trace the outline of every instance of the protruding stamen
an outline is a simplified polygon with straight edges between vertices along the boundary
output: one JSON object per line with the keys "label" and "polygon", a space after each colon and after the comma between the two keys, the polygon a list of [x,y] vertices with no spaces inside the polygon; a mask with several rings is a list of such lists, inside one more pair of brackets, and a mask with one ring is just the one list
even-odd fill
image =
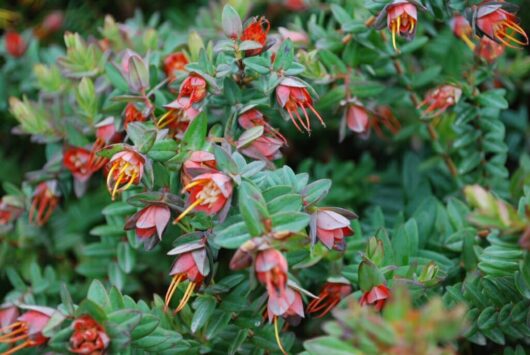
{"label": "protruding stamen", "polygon": [[466,34],[462,34],[460,37],[469,48],[473,51],[474,51],[475,47],[475,45],[469,38]]}
{"label": "protruding stamen", "polygon": [[326,125],[324,121],[316,109],[311,105],[309,105],[310,110],[314,113],[320,122],[323,126],[324,127],[326,127]]}
{"label": "protruding stamen", "polygon": [[120,170],[118,173],[118,177],[116,181],[115,182],[114,187],[112,191],[111,198],[113,201],[115,198],[115,196],[118,190],[119,185],[125,174],[125,170],[128,168],[129,164],[128,161]]}
{"label": "protruding stamen", "polygon": [[396,23],[394,20],[391,24],[392,42],[394,48],[398,53],[398,49],[396,43]]}
{"label": "protruding stamen", "polygon": [[24,342],[15,347],[10,349],[5,352],[4,352],[0,355],[10,355],[14,354],[20,350],[21,350],[27,347],[32,346],[33,342],[32,340],[28,340]]}
{"label": "protruding stamen", "polygon": [[191,281],[187,288],[184,295],[179,304],[177,308],[175,309],[174,314],[175,314],[181,311],[185,306],[188,302],[192,294],[194,289],[195,289],[196,283],[192,282]]}
{"label": "protruding stamen", "polygon": [[298,131],[301,132],[302,132],[302,131],[292,114],[292,111],[288,109],[287,111],[289,115],[291,120],[295,126]]}
{"label": "protruding stamen", "polygon": [[208,180],[206,179],[200,179],[191,182],[185,186],[183,187],[182,192],[183,193],[192,188],[195,186],[205,183]]}
{"label": "protruding stamen", "polygon": [[184,210],[173,222],[173,224],[177,224],[179,222],[190,212],[197,206],[201,204],[204,200],[203,198],[199,198]]}
{"label": "protruding stamen", "polygon": [[413,33],[415,27],[415,23],[414,19],[411,18],[410,21],[410,26],[409,33]]}
{"label": "protruding stamen", "polygon": [[165,302],[164,311],[167,311],[169,304],[174,293],[178,287],[184,275],[185,274],[176,274],[172,279],[172,281],[166,293],[165,298]]}
{"label": "protruding stamen", "polygon": [[275,337],[279,348],[284,355],[287,355],[287,353],[283,347],[279,334],[278,321],[278,317],[276,316],[274,316],[274,327]]}
{"label": "protruding stamen", "polygon": [[111,186],[112,179],[113,175],[113,173],[116,169],[118,166],[117,164],[113,164],[107,175],[107,188],[109,191],[110,192],[112,187]]}

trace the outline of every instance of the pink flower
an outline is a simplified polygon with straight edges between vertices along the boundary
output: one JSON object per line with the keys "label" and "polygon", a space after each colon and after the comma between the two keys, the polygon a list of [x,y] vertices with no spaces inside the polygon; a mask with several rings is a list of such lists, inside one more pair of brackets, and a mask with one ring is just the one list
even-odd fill
{"label": "pink flower", "polygon": [[387,286],[383,284],[375,286],[369,291],[364,293],[360,299],[361,306],[369,305],[373,305],[377,311],[381,311],[384,306],[386,302],[390,297],[391,293]]}
{"label": "pink flower", "polygon": [[181,139],[192,121],[199,115],[201,111],[188,104],[185,98],[183,101],[186,105],[181,104],[178,99],[164,106],[169,110],[165,114],[160,117],[157,122],[157,126],[159,129],[168,128],[172,135],[179,139]]}
{"label": "pink flower", "polygon": [[240,126],[245,129],[249,129],[258,126],[262,126],[264,129],[264,133],[284,142],[282,143],[287,145],[287,141],[283,135],[276,129],[270,125],[262,113],[258,110],[253,108],[243,113],[239,116],[238,121]]}
{"label": "pink flower", "polygon": [[6,314],[0,315],[5,317],[5,323],[10,320],[9,324],[0,328],[0,344],[9,344],[16,345],[4,354],[13,354],[18,351],[26,348],[39,346],[47,342],[48,338],[41,333],[50,320],[55,310],[45,307],[28,307],[28,310],[16,319],[14,319],[14,314],[12,309]]}
{"label": "pink flower", "polygon": [[202,248],[197,250],[186,252],[180,255],[174,263],[170,272],[170,276],[173,276],[172,281],[166,293],[165,300],[165,309],[167,309],[174,293],[181,282],[188,280],[189,283],[184,295],[174,313],[177,313],[182,310],[189,300],[194,290],[199,289],[210,269],[204,266],[208,263],[208,259],[205,248]]}
{"label": "pink flower", "polygon": [[353,231],[350,226],[350,220],[338,213],[327,209],[319,208],[316,214],[316,236],[324,245],[330,249],[343,250],[345,245],[344,237],[353,235]]}
{"label": "pink flower", "polygon": [[249,157],[255,159],[272,161],[281,157],[280,148],[284,145],[283,141],[273,137],[262,135],[247,145],[241,148],[240,152]]}
{"label": "pink flower", "polygon": [[362,105],[358,104],[352,104],[348,106],[346,113],[346,121],[349,129],[356,133],[363,133],[369,130],[369,116],[368,112]]}
{"label": "pink flower", "polygon": [[450,21],[450,26],[452,30],[454,35],[464,41],[469,48],[473,50],[475,47],[474,43],[470,39],[473,35],[473,31],[471,26],[465,17],[461,15],[455,15]]}
{"label": "pink flower", "polygon": [[287,287],[284,292],[283,296],[277,297],[269,295],[267,306],[267,314],[270,323],[275,317],[294,318],[305,318],[304,310],[302,298],[299,292],[294,290],[290,287]]}
{"label": "pink flower", "polygon": [[96,135],[97,141],[96,145],[103,147],[107,144],[122,142],[123,138],[123,134],[118,132],[117,131],[115,126],[113,117],[107,117],[107,118],[99,122],[95,125],[96,129]]}
{"label": "pink flower", "polygon": [[178,96],[177,100],[182,106],[185,109],[189,108],[192,105],[201,101],[206,97],[207,91],[207,84],[205,79],[198,74],[192,73],[183,81],[180,87]]}
{"label": "pink flower", "polygon": [[287,277],[288,266],[287,261],[281,252],[273,248],[258,252],[255,263],[255,270],[257,278],[260,282],[266,286],[270,298],[271,297],[283,297],[285,292],[288,276]]}
{"label": "pink flower", "polygon": [[309,40],[308,36],[305,32],[299,31],[292,31],[288,29],[283,27],[279,27],[278,30],[283,40],[287,40],[288,39],[295,43],[306,44],[310,41]]}
{"label": "pink flower", "polygon": [[125,230],[130,230],[134,229],[137,237],[138,238],[145,243],[145,248],[148,250],[152,249],[158,242],[162,240],[162,236],[169,222],[171,215],[169,207],[162,203],[157,204],[153,204],[146,207],[139,211],[129,218],[125,225]]}

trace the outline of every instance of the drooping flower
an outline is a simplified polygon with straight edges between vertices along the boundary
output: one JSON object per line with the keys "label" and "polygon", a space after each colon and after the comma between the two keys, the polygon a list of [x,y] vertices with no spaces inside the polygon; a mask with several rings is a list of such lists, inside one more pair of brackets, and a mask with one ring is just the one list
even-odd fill
{"label": "drooping flower", "polygon": [[487,62],[487,63],[492,64],[499,57],[504,53],[504,46],[492,40],[488,37],[484,36],[480,40],[479,44],[475,48],[474,52],[477,57],[481,58]]}
{"label": "drooping flower", "polygon": [[466,14],[477,34],[487,36],[491,39],[508,47],[517,48],[521,46],[525,46],[529,44],[529,39],[523,28],[518,23],[518,19],[515,14],[518,9],[517,5],[499,1],[483,1],[483,2],[471,8]]}
{"label": "drooping flower", "polygon": [[168,111],[159,118],[157,122],[157,128],[162,129],[167,128],[173,137],[181,139],[192,121],[202,112],[192,106],[183,106],[178,99],[164,106]]}
{"label": "drooping flower", "polygon": [[189,193],[187,201],[188,207],[175,219],[173,223],[177,223],[191,211],[204,212],[209,215],[214,215],[221,211],[231,196],[233,190],[233,186],[231,178],[223,173],[219,172],[217,173],[207,173],[199,175],[192,179],[190,183],[183,188],[183,191]]}
{"label": "drooping flower", "polygon": [[269,293],[269,297],[267,305],[267,313],[269,321],[274,323],[275,338],[279,348],[283,354],[287,354],[282,344],[279,331],[278,318],[282,317],[292,324],[298,324],[301,318],[305,317],[302,297],[299,292],[294,290],[290,287],[287,287],[282,295],[277,298],[273,298]]}
{"label": "drooping flower", "polygon": [[254,159],[271,161],[277,159],[281,157],[280,148],[284,147],[284,142],[280,140],[275,137],[266,135],[261,135],[261,136],[239,149],[241,153],[249,157]]}
{"label": "drooping flower", "polygon": [[26,51],[27,47],[26,43],[21,34],[17,32],[12,31],[8,31],[5,35],[5,43],[6,51],[12,56],[16,58],[23,56]]}
{"label": "drooping flower", "polygon": [[189,62],[185,54],[179,51],[169,55],[164,59],[163,66],[164,71],[167,77],[172,81],[175,77],[175,73],[181,71],[185,71],[185,67]]}
{"label": "drooping flower", "polygon": [[318,298],[314,299],[308,304],[307,311],[309,313],[315,313],[319,312],[321,313],[315,317],[320,318],[324,316],[332,310],[341,300],[352,292],[352,288],[350,284],[346,282],[326,282],[323,287],[319,294]]}
{"label": "drooping flower", "polygon": [[344,250],[345,244],[344,237],[353,235],[353,231],[350,225],[350,220],[344,216],[330,209],[324,208],[318,208],[316,215],[316,236],[327,248],[341,251]]}
{"label": "drooping flower", "polygon": [[376,19],[373,26],[377,29],[381,29],[386,26],[391,31],[392,37],[392,44],[395,50],[398,51],[396,43],[396,34],[408,40],[412,40],[415,36],[417,25],[417,12],[418,8],[424,10],[425,8],[415,0],[393,0],[390,4],[386,5]]}
{"label": "drooping flower", "polygon": [[127,128],[129,123],[136,122],[143,122],[147,119],[146,118],[142,113],[141,111],[137,109],[135,105],[132,103],[128,103],[124,111],[124,126],[126,130]]}
{"label": "drooping flower", "polygon": [[128,219],[124,227],[125,230],[130,230],[134,229],[138,239],[144,243],[146,250],[152,249],[158,242],[162,240],[162,236],[169,222],[171,216],[171,212],[168,206],[163,203],[156,203],[143,208]]}
{"label": "drooping flower", "polygon": [[48,341],[48,338],[43,335],[42,331],[46,326],[55,310],[45,307],[28,307],[28,310],[14,320],[12,318],[13,314],[9,313],[8,315],[10,319],[5,319],[12,321],[7,325],[2,325],[0,329],[0,344],[7,344],[15,346],[1,354],[3,355],[11,355],[23,349],[27,348],[40,346]]}
{"label": "drooping flower", "polygon": [[287,144],[286,138],[276,129],[269,124],[262,112],[253,108],[247,111],[246,111],[239,116],[238,122],[241,127],[245,129],[249,129],[258,126],[264,127],[264,132],[269,135],[281,141],[285,144]]}
{"label": "drooping flower", "polygon": [[369,114],[367,110],[358,102],[356,103],[351,103],[348,107],[346,111],[346,121],[348,128],[352,131],[356,133],[362,133],[366,132],[369,128]]}
{"label": "drooping flower", "polygon": [[439,87],[432,90],[427,94],[425,99],[418,106],[419,109],[423,108],[422,115],[428,117],[437,116],[443,113],[450,107],[456,104],[459,100],[463,91],[458,87],[451,85],[443,85]]}
{"label": "drooping flower", "polygon": [[269,32],[270,28],[270,23],[266,18],[262,16],[263,17],[256,17],[252,18],[244,29],[240,39],[243,41],[253,41],[258,43],[263,47],[259,48],[246,50],[245,53],[246,56],[254,56],[259,54],[262,52],[267,40],[267,36]]}
{"label": "drooping flower", "polygon": [[[316,116],[325,128],[325,123],[319,114],[315,109],[313,105],[313,100],[306,87],[306,85],[299,81],[292,78],[285,78],[276,88],[276,98],[279,105],[286,110],[291,120],[295,126],[300,132],[302,131],[299,124],[309,133],[311,129],[308,113],[306,109],[309,108]],[[301,109],[304,115],[305,120],[300,116],[299,109]],[[293,117],[293,113],[297,118]]]}
{"label": "drooping flower", "polygon": [[72,174],[74,178],[82,182],[87,181],[93,173],[100,169],[105,163],[105,159],[97,156],[93,150],[92,151],[78,147],[73,147],[66,150],[63,155],[63,164]]}
{"label": "drooping flower", "polygon": [[371,121],[370,127],[373,127],[376,133],[379,137],[384,138],[384,135],[382,130],[381,125],[385,126],[392,134],[396,134],[400,130],[401,126],[399,121],[394,115],[390,107],[386,106],[378,106],[375,110],[376,115]]}
{"label": "drooping flower", "polygon": [[450,21],[450,26],[454,35],[458,38],[465,42],[468,47],[473,51],[476,45],[470,40],[473,35],[473,30],[471,26],[465,17],[461,15],[455,15]]}
{"label": "drooping flower", "polygon": [[177,259],[173,265],[170,274],[173,278],[165,296],[165,309],[167,309],[174,293],[181,282],[188,280],[189,283],[183,297],[174,312],[177,313],[182,310],[189,300],[194,290],[199,289],[205,278],[209,273],[209,268],[208,259],[205,248],[200,248],[200,249],[182,253]]}
{"label": "drooping flower", "polygon": [[123,133],[117,132],[113,117],[107,117],[107,118],[99,122],[95,125],[96,129],[96,137],[97,139],[95,145],[99,147],[99,149],[103,148],[105,145],[115,143],[121,142],[123,139]]}
{"label": "drooping flower", "polygon": [[30,222],[40,226],[44,225],[48,221],[56,207],[58,206],[60,196],[57,182],[56,179],[39,183],[33,194],[32,202],[29,213],[29,218]]}
{"label": "drooping flower", "polygon": [[78,354],[104,355],[110,343],[110,339],[102,325],[101,325],[88,315],[79,316],[72,324],[73,332],[69,340],[70,346],[68,350],[73,353]]}
{"label": "drooping flower", "polygon": [[288,278],[287,274],[288,270],[288,266],[287,261],[281,252],[274,248],[270,248],[260,252],[257,254],[255,262],[255,270],[257,278],[266,287],[269,297],[269,303],[274,310],[275,304],[278,308],[275,313],[283,313],[285,308],[282,302],[282,298],[285,297],[285,291]]}
{"label": "drooping flower", "polygon": [[192,105],[201,101],[206,97],[207,91],[207,83],[205,79],[196,73],[192,73],[183,81],[180,87],[178,96],[177,100],[180,105],[182,109],[187,109],[192,106]]}
{"label": "drooping flower", "polygon": [[359,301],[362,306],[369,305],[373,305],[377,311],[381,311],[384,306],[386,302],[390,297],[391,293],[387,286],[383,284],[375,286],[369,291],[363,294]]}
{"label": "drooping flower", "polygon": [[144,157],[135,151],[127,149],[113,155],[109,162],[106,164],[107,176],[107,188],[113,200],[118,192],[122,192],[128,189],[131,185],[135,185],[139,184],[142,178],[144,169],[145,159]]}
{"label": "drooping flower", "polygon": [[181,177],[182,185],[186,186],[190,183],[193,178],[199,175],[206,173],[212,173],[217,172],[217,165],[214,154],[206,151],[194,151],[187,160],[183,163]]}

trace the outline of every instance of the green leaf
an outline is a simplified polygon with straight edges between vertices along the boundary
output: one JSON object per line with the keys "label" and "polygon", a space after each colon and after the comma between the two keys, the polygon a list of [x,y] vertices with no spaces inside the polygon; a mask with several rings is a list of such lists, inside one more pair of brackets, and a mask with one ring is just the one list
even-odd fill
{"label": "green leaf", "polygon": [[274,232],[290,232],[295,233],[299,232],[303,230],[308,226],[310,219],[309,215],[305,213],[299,212],[280,212],[271,216],[272,223]]}
{"label": "green leaf", "polygon": [[339,355],[351,355],[362,354],[364,353],[357,350],[347,342],[331,336],[322,336],[304,342],[304,348],[312,355],[328,354]]}
{"label": "green leaf", "polygon": [[216,244],[224,248],[231,249],[235,249],[245,242],[250,239],[250,235],[247,228],[246,224],[242,221],[234,223],[235,217],[230,217],[232,218],[227,219],[223,224],[219,225],[214,228],[214,240]]}
{"label": "green leaf", "polygon": [[103,308],[106,308],[111,303],[106,290],[102,283],[98,280],[93,280],[89,287],[87,295],[87,299],[97,304]]}
{"label": "green leaf", "polygon": [[122,270],[126,273],[130,273],[133,269],[135,265],[136,261],[136,255],[134,250],[130,247],[128,242],[120,242],[117,247],[117,256],[118,264]]}
{"label": "green leaf", "polygon": [[182,144],[188,149],[192,151],[201,150],[205,144],[206,140],[207,130],[207,126],[208,122],[206,114],[203,112],[191,122],[183,137]]}
{"label": "green leaf", "polygon": [[160,161],[164,162],[172,158],[177,154],[178,148],[178,143],[173,139],[160,139],[155,142],[147,154],[150,158],[156,161]]}
{"label": "green leaf", "polygon": [[194,302],[193,307],[195,310],[191,323],[190,330],[191,328],[192,333],[196,333],[196,331],[202,328],[206,322],[210,319],[212,315],[215,310],[217,302],[213,296],[204,295],[201,296]]}
{"label": "green leaf", "polygon": [[506,90],[502,89],[489,90],[491,91],[482,92],[478,97],[478,101],[482,106],[500,109],[504,109],[508,108],[508,103],[504,96]]}
{"label": "green leaf", "polygon": [[155,142],[156,136],[156,129],[147,127],[147,125],[142,122],[130,122],[127,127],[127,133],[134,145],[140,153],[144,154],[148,152],[151,148]]}
{"label": "green leaf", "polygon": [[230,38],[235,39],[239,38],[242,32],[242,23],[239,15],[233,7],[229,5],[225,5],[222,12],[222,27],[224,32],[226,36]]}
{"label": "green leaf", "polygon": [[246,225],[251,236],[257,236],[261,235],[265,232],[264,221],[269,218],[269,213],[267,209],[266,203],[259,189],[253,184],[247,181],[243,181],[239,187],[239,209]]}

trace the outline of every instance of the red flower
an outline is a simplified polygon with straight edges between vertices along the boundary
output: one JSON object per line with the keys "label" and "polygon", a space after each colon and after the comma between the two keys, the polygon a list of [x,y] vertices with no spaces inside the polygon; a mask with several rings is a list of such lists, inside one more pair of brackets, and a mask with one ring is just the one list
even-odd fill
{"label": "red flower", "polygon": [[369,130],[369,116],[368,112],[362,105],[358,104],[352,104],[348,106],[346,113],[346,121],[348,126],[350,130],[356,133],[363,133]]}
{"label": "red flower", "polygon": [[158,242],[162,240],[162,236],[169,222],[171,215],[169,207],[162,203],[157,204],[153,204],[146,207],[136,213],[130,218],[126,222],[124,229],[129,230],[134,229],[137,237],[142,241],[145,242],[145,246],[147,250],[152,249]]}
{"label": "red flower", "polygon": [[308,305],[307,310],[308,313],[314,313],[321,312],[316,318],[320,318],[324,316],[332,310],[341,300],[352,292],[352,288],[350,284],[342,282],[326,282],[323,287],[317,299],[313,299]]}
{"label": "red flower", "polygon": [[5,35],[5,46],[8,53],[12,56],[16,58],[23,56],[27,48],[26,44],[23,38],[19,33],[12,31],[8,31]]}
{"label": "red flower", "polygon": [[[0,328],[0,344],[7,344],[14,345],[18,342],[21,342],[1,355],[10,355],[26,348],[39,346],[47,342],[48,338],[43,335],[42,331],[46,326],[55,310],[44,307],[33,307],[17,318],[13,320],[15,312],[11,309],[7,311],[10,313],[4,314],[0,313],[0,317],[6,317],[2,321],[2,328]],[[4,326],[4,322],[10,321],[9,325]]]}
{"label": "red flower", "polygon": [[186,280],[190,281],[182,299],[173,313],[176,313],[183,309],[189,300],[194,290],[199,288],[209,272],[208,258],[205,249],[202,248],[197,250],[186,252],[180,255],[173,265],[170,274],[173,278],[165,296],[165,309],[167,310],[172,297],[181,282]]}
{"label": "red flower", "polygon": [[184,186],[188,185],[194,177],[206,173],[212,173],[217,172],[217,165],[215,157],[212,153],[205,151],[194,151],[187,160],[183,163],[182,168],[181,181]]}
{"label": "red flower", "polygon": [[181,71],[185,71],[185,67],[189,62],[186,56],[183,52],[176,52],[171,54],[165,58],[163,63],[164,71],[167,77],[172,81],[175,77],[175,72]]}
{"label": "red flower", "polygon": [[70,338],[70,346],[69,351],[73,353],[79,354],[102,355],[108,347],[110,340],[103,327],[88,315],[83,315],[75,320],[72,325],[74,331]]}
{"label": "red flower", "polygon": [[476,47],[470,38],[474,34],[471,26],[465,17],[461,15],[455,15],[450,21],[450,25],[454,35],[464,41],[468,47],[472,50]]}
{"label": "red flower", "polygon": [[274,128],[268,123],[263,114],[258,110],[253,108],[243,113],[239,116],[238,121],[240,126],[245,129],[249,129],[258,126],[263,126],[265,133],[283,142],[283,144],[287,144],[287,140],[278,130]]}
{"label": "red flower", "polygon": [[353,235],[353,231],[350,226],[350,222],[347,218],[340,214],[331,210],[320,208],[316,213],[316,236],[328,249],[344,250],[345,244],[344,237]]}
{"label": "red flower", "polygon": [[207,92],[207,85],[206,80],[199,75],[194,73],[192,73],[183,81],[180,87],[178,96],[177,100],[183,109],[187,109],[194,104],[199,102],[203,100],[206,96]]}
{"label": "red flower", "polygon": [[101,168],[105,163],[105,159],[96,156],[94,151],[90,151],[83,148],[70,148],[63,153],[63,164],[72,174],[78,181],[84,182],[88,180],[92,174]]}
{"label": "red flower", "polygon": [[487,62],[491,64],[499,57],[504,53],[504,46],[492,40],[488,37],[484,36],[480,40],[479,44],[475,47],[475,55],[483,59]]}
{"label": "red flower", "polygon": [[228,200],[232,195],[233,187],[231,178],[222,173],[206,173],[197,176],[187,185],[182,189],[189,192],[188,201],[187,200],[188,207],[177,217],[173,223],[177,223],[189,213],[193,210],[197,212],[204,212],[209,215],[214,215],[221,211],[226,204]]}
{"label": "red flower", "polygon": [[385,284],[381,284],[373,287],[370,291],[364,293],[360,299],[361,306],[369,305],[373,305],[377,311],[381,311],[385,304],[387,300],[392,294]]}
{"label": "red flower", "polygon": [[454,105],[458,102],[460,98],[462,93],[461,89],[455,86],[451,85],[444,85],[430,91],[427,95],[425,99],[418,105],[418,109],[424,107],[422,114],[425,116],[435,116],[439,115],[443,113],[450,107]]}
{"label": "red flower", "polygon": [[507,3],[485,1],[475,7],[472,15],[476,28],[478,32],[489,37],[491,39],[510,47],[526,46],[530,43],[527,35],[523,29],[519,26],[517,18],[513,12],[517,11],[517,6]]}
{"label": "red flower", "polygon": [[270,24],[268,20],[264,17],[255,17],[250,20],[249,24],[245,28],[241,36],[241,41],[253,41],[261,44],[262,48],[250,49],[245,51],[245,56],[252,56],[260,54],[262,52],[265,45],[270,28]]}
{"label": "red flower", "polygon": [[128,189],[133,184],[137,185],[141,181],[143,174],[145,159],[137,152],[130,150],[125,150],[115,154],[106,165],[107,173],[107,187],[109,192],[114,200],[117,192],[122,192]]}
{"label": "red flower", "polygon": [[121,142],[123,139],[123,134],[118,132],[117,132],[113,117],[107,117],[107,118],[99,122],[95,125],[96,129],[96,137],[97,139],[95,145],[101,148],[108,144]]}
{"label": "red flower", "polygon": [[48,221],[59,202],[59,192],[58,190],[57,181],[53,180],[40,183],[35,189],[29,214],[29,218],[30,222],[40,226],[44,225]]}
{"label": "red flower", "polygon": [[292,11],[297,11],[297,12],[305,10],[307,7],[307,6],[304,0],[284,0],[284,4],[286,8]]}
{"label": "red flower", "polygon": [[[325,124],[317,111],[313,108],[313,101],[305,85],[299,81],[289,78],[285,78],[276,89],[276,98],[279,105],[286,110],[292,122],[299,131],[302,131],[298,123],[309,133],[311,130],[309,118],[306,108],[309,108],[317,117],[323,126],[325,126]],[[304,114],[305,122],[301,117],[299,113],[300,108]],[[293,112],[296,116],[297,120],[293,117]]]}
{"label": "red flower", "polygon": [[124,113],[125,120],[124,121],[124,126],[126,130],[127,128],[129,123],[134,122],[143,122],[147,119],[146,118],[136,107],[133,103],[128,103],[126,106]]}
{"label": "red flower", "polygon": [[61,29],[64,20],[64,16],[62,11],[53,11],[46,16],[40,25],[35,28],[34,33],[35,37],[40,38],[38,39],[43,39],[57,31]]}
{"label": "red flower", "polygon": [[[284,296],[288,278],[287,274],[288,270],[288,266],[287,261],[281,252],[273,248],[258,252],[255,263],[255,270],[257,278],[261,283],[265,285],[269,296],[269,302],[281,302],[281,300]],[[283,309],[286,307],[281,307],[278,309]]]}
{"label": "red flower", "polygon": [[14,204],[15,200],[10,200],[11,196],[7,196],[0,199],[0,225],[6,225],[17,219],[23,212],[24,210],[21,205],[18,205],[18,203]]}

